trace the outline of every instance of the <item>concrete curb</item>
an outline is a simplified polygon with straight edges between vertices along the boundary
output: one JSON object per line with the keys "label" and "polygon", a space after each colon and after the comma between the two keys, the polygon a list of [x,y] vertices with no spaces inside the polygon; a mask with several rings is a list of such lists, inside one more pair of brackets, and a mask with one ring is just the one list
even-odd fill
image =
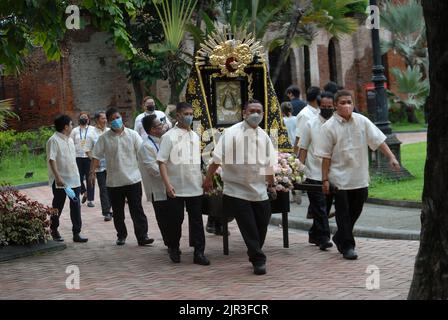
{"label": "concrete curb", "polygon": [[66,244],[59,242],[54,241],[50,240],[45,243],[30,245],[18,246],[20,245],[9,246],[3,247],[5,248],[0,248],[0,262],[14,259],[23,257],[37,255],[50,252],[60,251],[66,249]]}
{"label": "concrete curb", "polygon": [[[420,231],[410,230],[388,229],[379,227],[377,228],[373,228],[363,227],[359,226],[354,228],[354,235],[360,237],[384,239],[411,240],[416,240],[417,242],[420,238]],[[302,230],[307,231],[311,228],[312,224],[311,220],[298,219],[298,218],[288,216],[289,220],[288,222],[289,228],[298,229]],[[281,225],[282,221],[281,216],[272,216],[269,224],[277,226]],[[333,235],[336,232],[337,228],[334,223],[330,223],[330,230]]]}
{"label": "concrete curb", "polygon": [[44,181],[46,182],[38,182],[26,184],[15,186],[11,186],[19,190],[32,188],[37,187],[48,185],[48,181]]}
{"label": "concrete curb", "polygon": [[394,134],[411,133],[417,133],[426,132],[429,130],[425,129],[420,129],[418,130],[399,131],[393,131]]}
{"label": "concrete curb", "polygon": [[374,198],[367,198],[366,203],[376,204],[380,205],[389,206],[400,207],[405,208],[409,208],[422,209],[422,204],[423,203],[414,201],[398,200],[393,200]]}

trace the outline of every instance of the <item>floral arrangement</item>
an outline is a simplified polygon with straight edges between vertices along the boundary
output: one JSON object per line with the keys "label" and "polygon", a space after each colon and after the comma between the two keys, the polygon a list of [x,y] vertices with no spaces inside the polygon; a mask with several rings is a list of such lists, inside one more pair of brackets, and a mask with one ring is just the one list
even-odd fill
{"label": "floral arrangement", "polygon": [[298,183],[302,183],[305,179],[304,171],[305,165],[298,159],[296,155],[288,153],[278,153],[278,163],[274,167],[274,184],[277,192],[286,192],[294,189],[294,184]]}

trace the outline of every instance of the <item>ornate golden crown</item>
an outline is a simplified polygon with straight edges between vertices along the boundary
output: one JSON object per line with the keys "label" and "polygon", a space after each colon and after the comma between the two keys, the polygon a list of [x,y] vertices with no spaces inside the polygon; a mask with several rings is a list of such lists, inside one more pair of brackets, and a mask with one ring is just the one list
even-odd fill
{"label": "ornate golden crown", "polygon": [[233,34],[226,25],[221,29],[219,29],[208,36],[206,40],[201,45],[201,49],[198,50],[196,56],[196,65],[200,66],[209,64],[220,68],[222,75],[230,77],[236,77],[241,75],[245,75],[244,68],[256,59],[260,62],[264,62],[265,60],[263,45],[253,37],[252,33],[248,33],[245,29],[238,30]]}

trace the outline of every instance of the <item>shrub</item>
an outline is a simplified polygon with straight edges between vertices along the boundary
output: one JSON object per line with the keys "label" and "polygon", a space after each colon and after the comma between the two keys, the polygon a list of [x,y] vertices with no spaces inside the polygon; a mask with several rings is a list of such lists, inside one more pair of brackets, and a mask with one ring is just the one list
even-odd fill
{"label": "shrub", "polygon": [[49,224],[50,226],[49,216],[57,213],[57,209],[54,209],[32,200],[17,190],[10,187],[0,187],[0,246],[15,245],[24,245],[33,244],[46,241],[49,237]]}
{"label": "shrub", "polygon": [[40,151],[44,151],[46,142],[51,136],[54,132],[51,127],[42,127],[37,130],[27,131],[21,132],[17,132],[13,130],[0,131],[0,156],[5,155],[11,154],[15,154],[24,150],[24,144],[28,149],[28,150],[33,152],[37,150]]}

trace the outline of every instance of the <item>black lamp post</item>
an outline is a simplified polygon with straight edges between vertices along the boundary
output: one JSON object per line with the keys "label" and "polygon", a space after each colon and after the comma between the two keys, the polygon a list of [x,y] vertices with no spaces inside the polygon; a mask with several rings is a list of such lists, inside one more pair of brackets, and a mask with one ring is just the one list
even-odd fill
{"label": "black lamp post", "polygon": [[[401,142],[392,131],[388,117],[388,105],[384,83],[387,80],[384,73],[384,67],[382,64],[379,29],[374,27],[371,29],[372,35],[373,65],[373,75],[372,80],[375,86],[375,92],[368,93],[368,104],[370,107],[370,116],[378,128],[387,136],[386,143],[394,154],[401,165],[401,155],[400,148]],[[385,175],[391,178],[399,179],[411,176],[407,170],[401,166],[401,170],[398,172],[392,171],[388,166],[388,159],[379,151],[371,152],[371,169],[373,169],[375,173]],[[370,6],[377,6],[377,0],[370,0]]]}

